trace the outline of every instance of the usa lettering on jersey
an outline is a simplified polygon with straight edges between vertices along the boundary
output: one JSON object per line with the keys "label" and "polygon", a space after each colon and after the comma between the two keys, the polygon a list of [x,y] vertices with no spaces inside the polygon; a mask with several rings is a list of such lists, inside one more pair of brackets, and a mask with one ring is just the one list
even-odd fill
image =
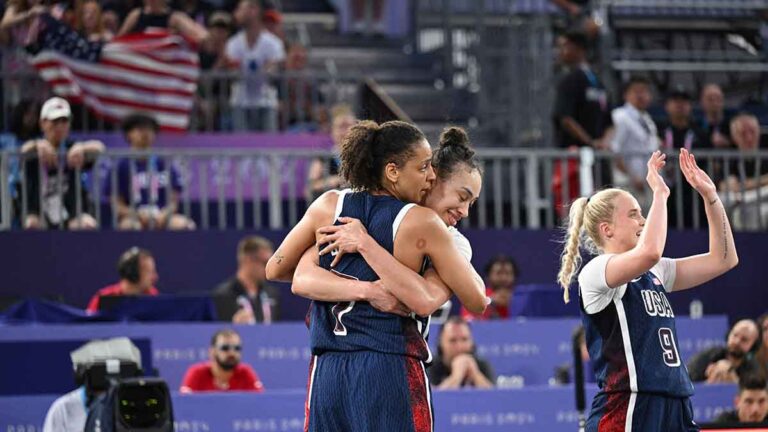
{"label": "usa lettering on jersey", "polygon": [[641,294],[645,308],[647,314],[652,317],[663,317],[674,318],[674,314],[671,305],[663,292],[652,290],[641,290]]}

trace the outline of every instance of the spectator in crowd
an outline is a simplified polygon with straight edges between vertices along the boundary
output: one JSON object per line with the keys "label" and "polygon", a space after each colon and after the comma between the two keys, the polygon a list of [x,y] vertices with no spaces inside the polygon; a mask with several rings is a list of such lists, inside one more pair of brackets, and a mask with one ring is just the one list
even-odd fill
{"label": "spectator in crowd", "polygon": [[728,426],[734,426],[740,424],[757,424],[768,425],[768,388],[766,388],[766,380],[764,376],[760,374],[749,374],[739,379],[739,386],[738,393],[734,399],[734,405],[735,409],[723,413],[714,420],[713,424],[722,424]]}
{"label": "spectator in crowd", "polygon": [[764,200],[759,200],[744,193],[760,188],[764,188],[768,183],[768,159],[757,157],[760,141],[760,127],[757,119],[753,114],[743,113],[734,117],[731,122],[731,133],[733,141],[742,157],[729,159],[727,177],[720,182],[719,188],[721,192],[727,194],[725,202],[731,204],[732,217],[734,229],[745,230],[758,230],[763,229],[762,220],[768,220],[768,210]]}
{"label": "spectator in crowd", "polygon": [[[760,145],[760,127],[757,117],[748,113],[740,113],[731,120],[731,132],[733,141],[741,154],[745,156],[742,160],[732,160],[729,166],[729,176],[721,186],[721,190],[729,190],[733,192],[744,190],[750,190],[768,184],[768,177],[764,175],[768,172],[768,161],[758,161],[754,156]],[[754,180],[758,176],[758,183]]]}
{"label": "spectator in crowd", "polygon": [[330,158],[315,158],[311,163],[308,172],[308,193],[310,201],[313,201],[323,193],[328,190],[340,188],[342,184],[342,179],[339,173],[340,163],[339,156],[340,146],[350,129],[354,126],[357,121],[356,117],[350,106],[345,104],[340,104],[335,106],[331,110],[331,138],[333,142],[332,154]]}
{"label": "spectator in crowd", "polygon": [[168,29],[176,32],[198,44],[208,38],[208,33],[205,27],[195,22],[183,12],[174,10],[169,7],[166,0],[144,0],[144,6],[131,11],[124,21],[117,35],[122,36],[129,33],[135,33],[160,29]]}
{"label": "spectator in crowd", "polygon": [[286,56],[282,41],[277,37],[263,28],[260,5],[258,0],[241,0],[235,13],[235,17],[242,30],[230,38],[226,46],[225,53],[229,67],[240,71],[241,78],[233,83],[231,100],[234,128],[238,130],[275,131],[278,127],[277,109],[278,105],[276,88],[268,82],[270,78],[278,70],[280,63],[284,61]]}
{"label": "spectator in crowd", "polygon": [[25,142],[41,135],[39,116],[41,105],[33,99],[22,99],[13,107],[10,118],[9,133],[4,133],[0,134],[0,149],[15,150],[19,148]]}
{"label": "spectator in crowd", "polygon": [[104,31],[112,35],[117,34],[120,28],[120,22],[121,24],[120,16],[118,12],[113,5],[108,4],[104,4],[102,8],[101,19],[101,24]]}
{"label": "spectator in crowd", "polygon": [[[221,74],[203,76],[198,86],[198,92],[195,96],[195,110],[193,124],[205,125],[204,130],[222,130],[222,113],[228,110],[228,103],[223,95],[228,91]],[[233,23],[231,14],[221,11],[216,11],[209,16],[208,25],[209,38],[201,44],[199,52],[200,66],[202,70],[223,70],[229,68],[224,53],[227,42],[232,33]]]}
{"label": "spectator in crowd", "polygon": [[241,240],[238,245],[237,254],[238,269],[235,275],[226,281],[222,282],[214,291],[214,296],[218,297],[217,306],[219,319],[229,320],[237,324],[270,323],[279,319],[279,290],[266,282],[265,265],[273,253],[273,244],[268,240],[258,236],[250,236]]}
{"label": "spectator in crowd", "polygon": [[617,155],[615,162],[614,179],[617,186],[626,187],[633,193],[644,209],[651,203],[645,186],[646,162],[650,155],[660,147],[656,126],[647,111],[652,99],[649,80],[641,77],[631,77],[624,87],[624,105],[613,110],[612,115],[615,132],[611,144],[611,148]]}
{"label": "spectator in crowd", "polygon": [[[178,213],[180,197],[183,188],[178,170],[162,158],[149,154],[136,159],[123,159],[118,162],[116,170],[117,188],[116,193],[110,190],[105,195],[111,195],[118,215],[118,228],[126,230],[157,229],[182,230],[195,229],[195,223],[189,218]],[[153,146],[158,128],[157,122],[150,116],[140,113],[134,113],[124,119],[122,127],[124,135],[133,151],[147,153]],[[105,181],[105,188],[111,188],[111,181]]]}
{"label": "spectator in crowd", "polygon": [[[574,150],[580,147],[591,147],[597,149],[607,149],[607,144],[603,137],[608,127],[609,117],[608,95],[602,83],[587,61],[587,37],[583,32],[571,31],[559,37],[557,41],[559,61],[566,67],[567,73],[558,81],[553,117],[558,148]],[[552,186],[555,199],[555,207],[559,214],[563,215],[562,189],[566,184],[565,176],[568,176],[567,182],[569,186],[566,197],[568,202],[579,196],[580,189],[579,180],[579,165],[577,160],[573,159],[568,162],[567,173],[562,173],[562,164],[558,162],[554,166]],[[602,184],[610,183],[608,176],[597,180]],[[609,169],[602,169],[603,175],[609,175]]]}
{"label": "spectator in crowd", "polygon": [[592,39],[597,38],[601,25],[592,15],[592,9],[590,5],[590,0],[551,0],[551,2],[559,7],[567,13],[567,27],[572,28],[579,28]]}
{"label": "spectator in crowd", "polygon": [[251,366],[241,362],[242,343],[238,333],[230,329],[218,330],[213,336],[209,349],[209,361],[200,363],[190,366],[183,379],[180,389],[181,393],[187,393],[213,391],[244,391],[263,392],[264,387],[258,376]]}
{"label": "spectator in crowd", "polygon": [[232,31],[232,15],[226,12],[218,11],[211,14],[208,23],[208,30],[210,37],[201,45],[200,58],[200,65],[202,70],[218,69],[222,69],[226,67],[226,62],[223,54],[228,40]]}
{"label": "spectator in crowd", "polygon": [[117,264],[117,270],[120,278],[118,282],[101,289],[93,296],[89,302],[87,309],[88,313],[94,313],[99,311],[102,297],[111,296],[137,296],[141,295],[156,296],[160,293],[154,285],[158,282],[158,274],[156,268],[155,261],[151,253],[147,250],[134,247],[121,254]]}
{"label": "spectator in crowd", "polygon": [[102,20],[102,9],[100,3],[96,0],[84,0],[76,2],[75,21],[76,25],[75,28],[79,34],[89,41],[94,42],[105,42],[113,38],[114,34],[104,28],[104,23]]}
{"label": "spectator in crowd", "polygon": [[[709,147],[709,142],[701,131],[695,125],[691,116],[692,110],[691,96],[683,87],[677,87],[668,94],[665,104],[667,119],[658,126],[662,148],[667,152],[673,153],[682,148],[692,151]],[[674,180],[677,169],[677,164],[667,164],[665,172],[670,188],[671,201],[668,205],[668,219],[670,226],[684,227],[689,228],[693,226],[694,214],[693,201],[698,200],[693,189],[683,184],[677,184]],[[706,217],[704,206],[698,206],[699,214],[699,220],[704,221]],[[697,161],[704,171],[709,171],[707,161]],[[677,205],[678,192],[681,199],[681,208]]]}
{"label": "spectator in crowd", "polygon": [[704,135],[694,123],[691,116],[692,112],[692,106],[691,97],[687,90],[682,87],[677,87],[668,94],[665,104],[666,120],[659,125],[659,133],[662,147],[667,151],[678,150],[682,148],[692,151],[709,147],[709,143]]}
{"label": "spectator in crowd", "polygon": [[707,84],[702,89],[700,96],[700,103],[702,111],[702,115],[699,121],[699,126],[709,143],[709,147],[718,148],[728,148],[732,146],[730,138],[730,118],[726,113],[724,107],[724,97],[723,92],[720,86],[716,84]]}
{"label": "spectator in crowd", "polygon": [[383,12],[386,6],[386,0],[351,0],[350,4],[352,19],[352,31],[356,33],[367,33],[370,28],[375,34],[382,35],[386,33],[386,24],[383,18]]}
{"label": "spectator in crowd", "polygon": [[759,330],[757,324],[752,319],[744,319],[735,323],[728,333],[725,346],[718,346],[707,349],[695,355],[688,363],[688,369],[690,377],[693,382],[705,381],[709,383],[738,382],[738,378],[745,375],[757,371],[757,364],[752,357],[759,346]]}
{"label": "spectator in crowd", "polygon": [[23,47],[28,45],[33,42],[37,32],[38,21],[37,18],[41,15],[48,12],[48,8],[43,5],[43,1],[39,0],[10,0],[5,4],[7,5],[0,24],[0,33],[11,32],[11,44]]}
{"label": "spectator in crowd", "polygon": [[[76,142],[68,137],[70,131],[71,109],[67,101],[55,96],[44,103],[40,112],[40,127],[43,133],[43,138],[30,140],[23,144],[20,151],[24,155],[23,168],[24,181],[19,185],[19,204],[27,206],[19,211],[25,216],[22,221],[24,229],[40,229],[46,225],[72,229],[95,229],[98,223],[89,213],[89,209],[92,204],[84,179],[85,175],[92,169],[99,154],[103,153],[105,148],[102,142],[94,140]],[[40,175],[41,166],[44,170],[45,175]]]}
{"label": "spectator in crowd", "polygon": [[506,319],[510,318],[510,309],[515,286],[515,282],[518,275],[518,269],[515,261],[511,258],[504,255],[498,255],[489,261],[485,268],[485,274],[487,279],[488,285],[486,289],[486,294],[491,300],[491,302],[482,314],[474,314],[462,307],[460,315],[468,321],[477,320],[483,320]]}
{"label": "spectator in crowd", "polygon": [[291,132],[316,131],[318,127],[316,113],[321,101],[321,94],[316,86],[315,78],[307,68],[307,50],[300,42],[291,42],[288,47],[286,60],[284,64],[284,75],[285,83],[278,88],[280,103],[281,124]]}
{"label": "spectator in crowd", "polygon": [[768,313],[767,313],[760,316],[757,320],[758,325],[761,331],[761,343],[756,355],[755,358],[761,373],[763,376],[768,377]]}
{"label": "spectator in crowd", "polygon": [[283,17],[279,10],[273,5],[270,7],[264,6],[262,17],[263,24],[265,29],[279,38],[285,44],[286,41],[285,30],[283,26]]}
{"label": "spectator in crowd", "polygon": [[491,365],[485,360],[478,357],[475,352],[475,348],[470,328],[469,323],[460,317],[455,316],[448,319],[442,327],[438,339],[438,353],[428,371],[430,383],[440,389],[454,389],[464,387],[489,388],[494,386],[495,377]]}

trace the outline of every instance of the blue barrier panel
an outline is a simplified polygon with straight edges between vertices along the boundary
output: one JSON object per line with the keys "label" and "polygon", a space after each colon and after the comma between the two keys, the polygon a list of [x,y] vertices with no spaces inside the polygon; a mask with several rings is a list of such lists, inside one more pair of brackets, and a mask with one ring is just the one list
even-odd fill
{"label": "blue barrier panel", "polygon": [[[444,391],[432,393],[435,409],[435,430],[442,432],[464,431],[479,432],[559,432],[576,430],[577,414],[574,407],[572,387],[535,387],[515,390],[476,390]],[[305,395],[303,391],[276,391],[263,394],[229,393],[188,395],[173,394],[173,406],[177,432],[220,432],[303,431],[304,407]],[[0,430],[8,432],[41,432],[45,413],[55,397],[50,395],[0,397]],[[724,410],[731,408],[736,387],[732,385],[699,386],[693,399],[695,419],[701,423],[710,421]],[[593,390],[587,393],[590,400],[594,394]]]}
{"label": "blue barrier panel", "polygon": [[[85,232],[55,231],[33,232],[10,231],[0,233],[3,242],[14,247],[0,248],[0,267],[3,271],[3,282],[0,286],[0,299],[29,297],[60,298],[70,304],[84,308],[92,295],[99,289],[118,280],[115,263],[122,252],[135,245],[152,251],[156,259],[160,279],[157,286],[161,293],[208,293],[236,271],[236,244],[244,235],[260,233],[279,245],[287,231],[217,231],[170,232],[163,231],[141,232]],[[756,317],[765,312],[768,304],[768,290],[758,289],[768,277],[764,254],[768,232],[734,233],[740,261],[736,269],[700,287],[671,294],[669,300],[678,316],[687,314],[691,300],[702,300],[705,314],[724,314],[735,317],[742,316]],[[464,231],[474,248],[473,264],[480,271],[494,255],[501,253],[514,257],[520,269],[519,284],[554,282],[558,270],[560,250],[557,241],[563,233],[553,230],[470,229]],[[678,257],[701,253],[708,248],[707,231],[670,231],[666,245],[665,256]],[[281,320],[303,320],[309,303],[305,299],[291,295],[288,284],[281,284]],[[552,293],[552,305],[562,305],[561,298]],[[46,263],[45,271],[40,270],[40,262]],[[85,243],[88,251],[75,253],[82,250]]]}
{"label": "blue barrier panel", "polygon": [[[0,341],[0,395],[39,394],[46,394],[63,392],[75,385],[75,377],[70,357],[70,353],[88,342],[90,338],[75,340],[32,340]],[[141,352],[142,360],[142,366],[147,376],[152,374],[153,364],[151,355],[152,345],[148,337],[140,338],[133,337],[132,341]]]}
{"label": "blue barrier panel", "polygon": [[[516,320],[472,323],[478,353],[490,361],[499,375],[519,377],[526,385],[547,384],[556,367],[570,361],[570,340],[573,330],[580,322],[576,319],[520,319]],[[208,360],[208,349],[211,335],[222,327],[217,324],[190,323],[186,324],[124,324],[4,326],[0,332],[0,341],[82,340],[120,336],[150,339],[152,344],[152,358],[154,365],[172,389],[178,389],[186,369],[193,363]],[[268,390],[305,388],[310,354],[308,332],[302,323],[282,323],[269,326],[235,326],[243,340],[243,360],[251,364],[260,376]],[[722,342],[728,325],[725,317],[707,317],[697,320],[677,318],[680,354],[685,361],[699,350]],[[9,382],[16,388],[22,388],[31,377],[14,374],[15,368],[0,369],[0,380]],[[430,332],[430,343],[434,353],[440,329],[434,327]],[[12,356],[14,352],[4,353],[3,356]]]}

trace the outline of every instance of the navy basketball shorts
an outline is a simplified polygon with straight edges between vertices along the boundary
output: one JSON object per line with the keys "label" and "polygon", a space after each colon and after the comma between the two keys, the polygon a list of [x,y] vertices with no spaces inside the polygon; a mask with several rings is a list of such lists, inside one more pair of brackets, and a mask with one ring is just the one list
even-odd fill
{"label": "navy basketball shorts", "polygon": [[591,412],[587,421],[586,432],[692,432],[701,430],[693,420],[693,408],[689,397],[682,398],[646,393],[612,393],[608,394],[601,392],[594,397]]}
{"label": "navy basketball shorts", "polygon": [[411,357],[366,351],[352,352],[328,352],[318,356],[313,356],[310,365],[307,399],[305,405],[305,431],[328,432],[383,431],[392,432],[433,432],[433,416],[429,384],[423,364],[420,360]]}

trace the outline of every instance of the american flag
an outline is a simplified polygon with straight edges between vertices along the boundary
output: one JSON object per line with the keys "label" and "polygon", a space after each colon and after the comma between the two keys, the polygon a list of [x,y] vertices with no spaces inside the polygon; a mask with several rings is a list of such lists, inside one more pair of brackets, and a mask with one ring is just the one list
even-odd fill
{"label": "american flag", "polygon": [[199,58],[180,35],[157,31],[122,36],[106,43],[88,42],[69,27],[49,16],[42,16],[42,29],[38,37],[38,46],[31,62],[55,93],[72,101],[82,103],[97,115],[112,121],[119,121],[131,112],[140,111],[153,116],[163,130],[185,131],[188,127],[190,112],[193,106],[199,72]]}

